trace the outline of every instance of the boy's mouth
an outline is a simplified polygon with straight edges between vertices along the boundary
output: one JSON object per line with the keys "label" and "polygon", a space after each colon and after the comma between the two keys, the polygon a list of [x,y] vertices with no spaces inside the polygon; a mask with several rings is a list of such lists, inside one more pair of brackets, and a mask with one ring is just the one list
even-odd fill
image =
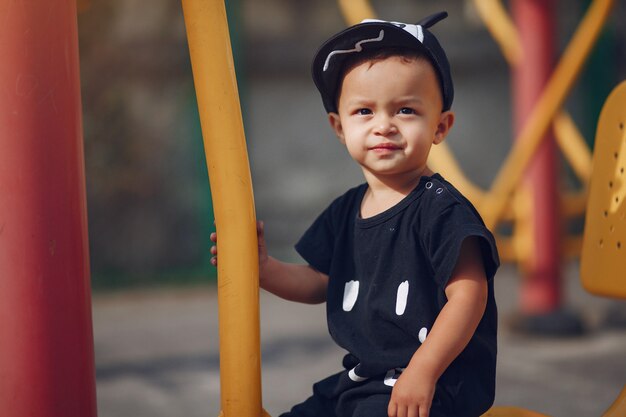
{"label": "boy's mouth", "polygon": [[388,142],[384,142],[386,143],[380,143],[369,148],[369,150],[380,152],[390,151],[401,150],[402,148],[400,145]]}

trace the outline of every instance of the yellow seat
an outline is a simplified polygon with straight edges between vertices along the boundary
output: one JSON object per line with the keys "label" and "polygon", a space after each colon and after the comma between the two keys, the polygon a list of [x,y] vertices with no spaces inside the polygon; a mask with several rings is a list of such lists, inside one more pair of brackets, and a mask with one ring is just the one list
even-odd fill
{"label": "yellow seat", "polygon": [[546,415],[525,409],[516,407],[498,406],[492,408],[480,417],[550,417]]}
{"label": "yellow seat", "polygon": [[615,401],[603,415],[602,417],[622,417],[626,416],[626,385],[625,385]]}
{"label": "yellow seat", "polygon": [[[492,408],[480,417],[550,417],[550,416],[526,409],[515,407],[497,406]],[[617,398],[602,416],[603,417],[622,417],[626,416],[626,386],[624,386]]]}
{"label": "yellow seat", "polygon": [[[587,209],[580,272],[583,285],[587,291],[598,295],[626,299],[626,274],[624,270],[626,255],[626,92],[626,80],[613,90],[606,101],[599,118],[593,157],[593,169],[590,184],[590,193]],[[613,403],[602,417],[626,417],[626,385]]]}
{"label": "yellow seat", "polygon": [[599,119],[593,156],[593,164],[581,258],[581,280],[586,290],[594,294],[611,297],[626,298],[626,274],[624,270],[626,254],[626,131],[624,126],[626,122],[626,82],[622,82],[610,95],[604,106]]}

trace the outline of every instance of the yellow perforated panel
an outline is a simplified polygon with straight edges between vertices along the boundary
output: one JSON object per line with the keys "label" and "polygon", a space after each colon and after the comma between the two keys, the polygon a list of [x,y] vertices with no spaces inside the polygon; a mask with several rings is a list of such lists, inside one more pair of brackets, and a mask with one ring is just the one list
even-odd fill
{"label": "yellow perforated panel", "polygon": [[581,277],[583,285],[588,291],[599,295],[626,298],[626,126],[626,82],[622,82],[609,96],[602,110],[598,124],[593,159],[593,169],[590,184],[590,192],[586,215],[585,229],[581,259]]}

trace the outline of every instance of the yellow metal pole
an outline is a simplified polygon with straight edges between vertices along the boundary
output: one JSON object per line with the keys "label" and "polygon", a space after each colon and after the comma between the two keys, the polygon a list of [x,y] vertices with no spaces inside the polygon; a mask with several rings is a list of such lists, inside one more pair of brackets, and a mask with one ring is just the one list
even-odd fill
{"label": "yellow metal pole", "polygon": [[[566,192],[561,197],[561,203],[560,212],[566,219],[581,215],[585,211],[587,198],[587,184],[589,180],[591,168],[591,153],[582,136],[568,113],[560,110],[556,115],[553,121],[554,132],[557,143],[572,167],[583,184],[583,189],[578,192]],[[514,67],[522,62],[522,52],[518,31],[502,4],[502,0],[474,0],[475,7],[487,28],[499,45],[502,52],[510,66]],[[524,249],[528,248],[527,240],[533,237],[525,233],[526,227],[518,225],[511,240],[515,245],[496,234],[502,260],[524,260]],[[572,258],[579,255],[582,240],[580,236],[566,236],[562,243],[561,252],[565,258]],[[528,207],[517,203],[520,199],[518,195],[514,198],[518,216],[517,222],[521,224],[525,222],[525,211],[518,209]],[[497,220],[506,220],[506,215],[511,213],[509,209]],[[474,203],[480,211],[484,202],[479,200],[479,204]]]}
{"label": "yellow metal pole", "polygon": [[556,117],[554,121],[554,128],[555,138],[566,159],[570,164],[579,179],[586,186],[591,175],[592,161],[592,155],[590,150],[584,139],[577,128],[573,120],[569,114],[565,112],[560,112]]}
{"label": "yellow metal pole", "polygon": [[359,23],[365,19],[376,18],[376,15],[368,0],[338,0],[341,11],[348,25],[354,25]]}
{"label": "yellow metal pole", "polygon": [[223,0],[182,0],[184,14],[200,117],[219,240],[218,294],[220,329],[220,363],[222,416],[227,417],[258,417],[267,414],[262,410],[261,399],[258,264],[258,254],[255,213],[250,173],[225,8]]}
{"label": "yellow metal pole", "polygon": [[614,0],[594,0],[584,18],[564,53],[537,104],[530,115],[511,151],[493,184],[491,193],[487,197],[481,211],[487,227],[493,229],[506,205],[509,198],[541,141],[544,134],[565,98],[598,36],[601,29],[614,3]]}
{"label": "yellow metal pole", "polygon": [[520,63],[522,59],[522,49],[517,30],[511,18],[510,18],[500,0],[474,0],[475,7],[492,36],[500,46],[501,50],[507,61],[512,67]]}

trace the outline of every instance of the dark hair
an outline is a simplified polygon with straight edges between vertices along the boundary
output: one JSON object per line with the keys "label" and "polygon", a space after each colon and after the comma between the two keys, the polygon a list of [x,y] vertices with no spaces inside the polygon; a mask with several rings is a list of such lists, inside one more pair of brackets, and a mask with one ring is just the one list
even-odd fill
{"label": "dark hair", "polygon": [[335,106],[338,110],[339,100],[342,90],[344,77],[349,71],[362,64],[368,62],[372,65],[377,62],[393,57],[397,57],[405,59],[408,61],[415,61],[422,60],[427,62],[432,66],[438,81],[440,94],[443,101],[443,84],[439,72],[435,70],[434,64],[426,53],[420,49],[416,49],[397,47],[389,48],[368,51],[364,51],[359,54],[355,54],[347,58],[344,62],[338,74],[338,86],[334,100]]}

